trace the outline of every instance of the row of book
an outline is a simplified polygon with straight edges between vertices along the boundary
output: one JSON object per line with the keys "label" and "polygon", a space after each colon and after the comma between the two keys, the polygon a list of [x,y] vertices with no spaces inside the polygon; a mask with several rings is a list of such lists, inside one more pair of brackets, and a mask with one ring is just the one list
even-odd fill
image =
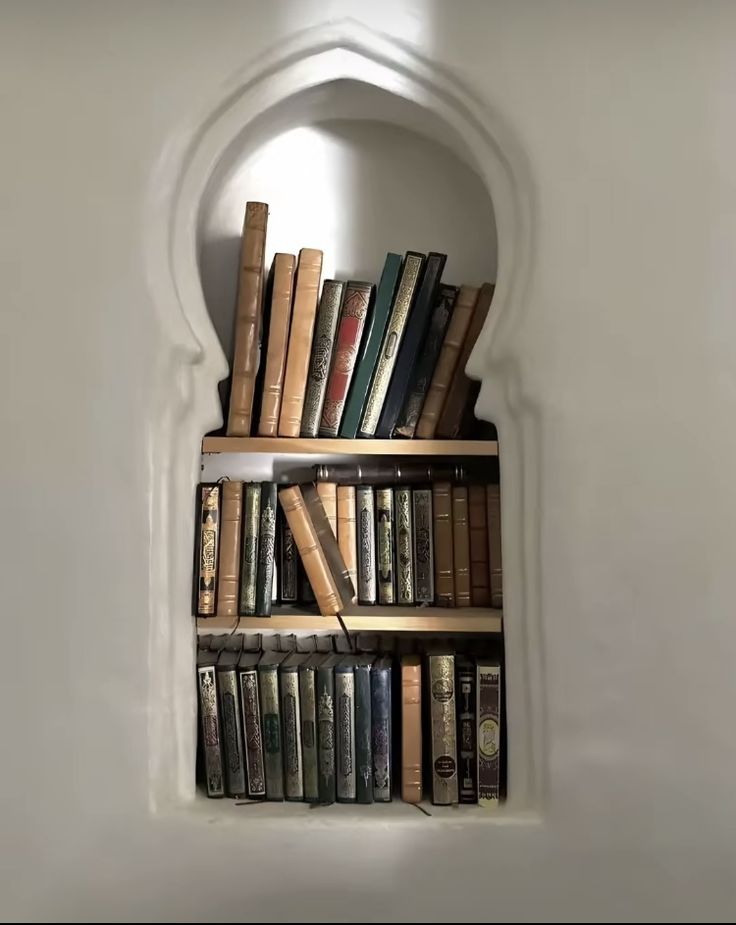
{"label": "row of book", "polygon": [[298,255],[276,253],[267,281],[263,282],[268,208],[265,203],[247,202],[244,222],[227,429],[228,436],[300,437],[422,438],[466,436],[481,426],[472,415],[479,387],[465,375],[465,366],[488,313],[494,290],[493,285],[455,287],[441,281],[447,255],[436,253],[388,253],[378,286],[362,281],[325,280],[319,297],[323,252],[305,247]]}
{"label": "row of book", "polygon": [[497,806],[501,793],[501,660],[491,655],[470,657],[433,644],[426,652],[416,651],[416,642],[404,646],[413,650],[402,654],[395,642],[378,636],[366,644],[359,638],[359,654],[346,653],[343,637],[311,637],[303,638],[251,635],[200,636],[197,661],[200,777],[209,796],[264,800],[289,800],[323,804],[389,802],[397,789],[405,802],[419,803],[427,792],[433,804],[477,803]]}
{"label": "row of book", "polygon": [[[322,580],[327,569],[343,592],[339,611],[348,603],[410,606],[435,604],[448,607],[490,606],[501,609],[503,603],[499,485],[445,480],[426,484],[363,484],[363,471],[356,467],[317,467],[318,481],[301,487],[304,504],[294,507],[293,488],[270,482],[238,482],[204,483],[199,486],[198,545],[195,567],[195,612],[200,616],[270,616],[273,604],[320,603],[320,590],[329,590],[330,582]],[[315,557],[315,545],[325,553],[325,567],[312,585],[309,571]],[[346,484],[318,478],[334,474],[346,476],[359,471],[361,484]],[[405,466],[398,477],[406,477],[414,470]],[[454,467],[434,467],[447,475]],[[313,519],[315,537],[305,520]],[[284,499],[292,501],[292,508],[282,506]]]}

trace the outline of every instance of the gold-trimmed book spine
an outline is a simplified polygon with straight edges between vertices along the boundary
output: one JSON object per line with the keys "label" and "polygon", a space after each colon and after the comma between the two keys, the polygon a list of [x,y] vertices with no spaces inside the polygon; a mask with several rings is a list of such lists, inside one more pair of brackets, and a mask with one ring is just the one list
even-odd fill
{"label": "gold-trimmed book spine", "polygon": [[422,715],[421,692],[421,658],[417,655],[406,655],[401,658],[401,796],[404,801],[410,803],[419,803],[422,798]]}
{"label": "gold-trimmed book spine", "polygon": [[432,781],[432,802],[437,805],[448,805],[458,802],[457,746],[456,723],[455,670],[455,657],[450,654],[432,654],[428,657],[429,665],[429,690],[430,702]]}
{"label": "gold-trimmed book spine", "polygon": [[452,489],[450,482],[437,482],[433,486],[434,542],[435,574],[435,594],[438,606],[455,607],[455,599],[453,549]]}
{"label": "gold-trimmed book spine", "polygon": [[245,498],[243,518],[243,534],[241,546],[241,565],[239,615],[256,615],[256,594],[259,540],[261,483],[245,483]]}
{"label": "gold-trimmed book spine", "polygon": [[471,484],[469,488],[470,555],[471,581],[471,601],[473,606],[489,607],[491,603],[488,545],[486,486]]}
{"label": "gold-trimmed book spine", "polygon": [[287,355],[296,259],[294,254],[278,253],[274,256],[273,271],[274,276],[267,347],[266,354],[263,390],[258,427],[258,436],[273,437],[277,436]]}
{"label": "gold-trimmed book spine", "polygon": [[396,578],[394,562],[395,554],[395,523],[393,491],[389,488],[378,488],[376,492],[376,521],[378,576],[378,600],[381,605],[396,604]]}
{"label": "gold-trimmed book spine", "polygon": [[345,282],[328,279],[323,282],[322,293],[316,318],[300,428],[300,437],[316,437],[319,429],[325,399],[338,319],[345,289]]}
{"label": "gold-trimmed book spine", "polygon": [[397,600],[400,605],[414,605],[414,568],[412,514],[412,493],[409,487],[395,488],[396,544],[396,576]]}
{"label": "gold-trimmed book spine", "polygon": [[200,485],[198,556],[197,601],[197,616],[215,615],[216,609],[219,525],[220,505],[220,485],[208,483]]}
{"label": "gold-trimmed book spine", "polygon": [[298,676],[298,669],[283,670],[283,666],[279,673],[283,733],[284,783],[285,800],[300,801],[304,799],[301,721]]}
{"label": "gold-trimmed book spine", "polygon": [[491,808],[498,807],[500,796],[500,753],[501,731],[501,664],[479,660],[476,667],[477,693],[477,783],[479,804]]}
{"label": "gold-trimmed book spine", "polygon": [[337,484],[334,482],[320,482],[316,484],[316,489],[328,520],[331,529],[334,536],[337,537],[338,533],[337,489]]}
{"label": "gold-trimmed book spine", "polygon": [[413,509],[413,535],[416,602],[432,604],[435,598],[434,569],[434,535],[432,489],[414,489],[412,493]]}
{"label": "gold-trimmed book spine", "polygon": [[277,520],[280,524],[280,541],[279,545],[280,567],[278,571],[279,591],[279,598],[282,603],[295,603],[298,599],[298,555],[292,531],[282,510]]}
{"label": "gold-trimmed book spine", "polygon": [[242,511],[243,483],[234,481],[225,481],[222,485],[222,505],[220,531],[220,547],[218,569],[217,611],[219,615],[238,616],[238,591],[240,568],[241,525]]}
{"label": "gold-trimmed book spine", "polygon": [[460,607],[469,607],[471,603],[470,548],[469,531],[468,502],[468,486],[453,486],[452,491],[453,551],[455,606]]}
{"label": "gold-trimmed book spine", "polygon": [[356,489],[357,527],[358,539],[357,551],[358,565],[358,598],[360,604],[375,604],[377,597],[376,572],[376,546],[375,499],[373,487],[360,485]]}
{"label": "gold-trimmed book spine", "polygon": [[209,797],[224,797],[224,782],[218,704],[215,669],[213,665],[198,668],[199,706],[203,755],[207,793]]}

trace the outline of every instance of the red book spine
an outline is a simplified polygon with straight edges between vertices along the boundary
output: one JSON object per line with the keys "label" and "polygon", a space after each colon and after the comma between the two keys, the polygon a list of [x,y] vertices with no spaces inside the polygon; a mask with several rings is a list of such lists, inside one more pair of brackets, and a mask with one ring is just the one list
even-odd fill
{"label": "red book spine", "polygon": [[350,385],[374,288],[371,283],[349,282],[343,303],[337,331],[331,370],[329,376],[319,431],[319,435],[325,437],[337,437],[344,408]]}

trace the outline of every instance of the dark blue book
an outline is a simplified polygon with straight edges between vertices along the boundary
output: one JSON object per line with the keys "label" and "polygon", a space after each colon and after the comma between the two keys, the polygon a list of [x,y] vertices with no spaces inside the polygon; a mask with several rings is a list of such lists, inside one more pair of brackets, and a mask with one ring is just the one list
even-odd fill
{"label": "dark blue book", "polygon": [[392,694],[391,696],[392,679],[391,658],[381,658],[373,664],[371,672],[371,713],[373,780],[373,799],[378,802],[389,802],[392,798],[392,737],[391,716]]}
{"label": "dark blue book", "polygon": [[356,775],[356,799],[358,803],[373,803],[372,725],[371,718],[372,711],[371,698],[371,664],[374,657],[367,655],[356,658],[354,671],[355,705],[355,753]]}

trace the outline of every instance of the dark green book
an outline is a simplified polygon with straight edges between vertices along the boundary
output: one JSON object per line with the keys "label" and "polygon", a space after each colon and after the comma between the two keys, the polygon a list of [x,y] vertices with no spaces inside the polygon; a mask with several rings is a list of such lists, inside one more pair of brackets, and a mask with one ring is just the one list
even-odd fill
{"label": "dark green book", "polygon": [[335,703],[334,668],[341,658],[335,654],[325,655],[317,668],[316,693],[317,738],[318,756],[318,786],[319,802],[323,804],[335,803],[336,795]]}
{"label": "dark green book", "polygon": [[241,551],[241,567],[239,597],[239,615],[254,615],[256,611],[256,591],[258,563],[258,544],[260,528],[260,511],[261,489],[260,483],[245,483],[244,488],[244,498]]}
{"label": "dark green book", "polygon": [[360,355],[357,362],[348,398],[344,409],[340,432],[340,437],[352,439],[356,438],[364,405],[390,314],[402,264],[402,256],[394,253],[388,253],[377,291],[374,310],[368,319],[364,330]]}
{"label": "dark green book", "polygon": [[374,659],[370,656],[359,656],[356,660],[354,671],[355,729],[356,798],[358,803],[373,803],[373,795],[372,723],[371,718],[371,664]]}
{"label": "dark green book", "polygon": [[270,616],[271,612],[276,538],[276,515],[277,511],[276,484],[271,482],[262,482],[260,488],[260,521],[258,541],[257,570],[257,576],[255,592],[256,602],[256,614],[263,616]]}

